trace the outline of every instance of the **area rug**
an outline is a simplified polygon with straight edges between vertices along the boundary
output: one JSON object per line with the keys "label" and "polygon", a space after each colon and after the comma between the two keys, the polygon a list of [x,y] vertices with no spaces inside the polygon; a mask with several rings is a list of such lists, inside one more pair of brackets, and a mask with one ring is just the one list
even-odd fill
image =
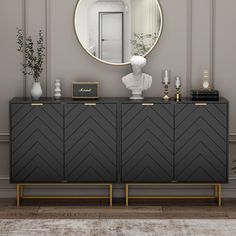
{"label": "area rug", "polygon": [[174,219],[146,220],[111,220],[107,219],[89,220],[24,220],[9,220],[5,219],[0,221],[0,235],[3,236],[55,236],[121,236],[186,236],[236,236],[236,220],[229,220],[231,219],[221,220],[210,219],[204,220],[179,220]]}

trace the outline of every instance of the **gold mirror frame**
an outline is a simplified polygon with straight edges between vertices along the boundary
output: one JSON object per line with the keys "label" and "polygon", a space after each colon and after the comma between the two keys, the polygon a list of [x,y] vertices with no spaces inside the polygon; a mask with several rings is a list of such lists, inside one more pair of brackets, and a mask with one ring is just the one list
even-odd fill
{"label": "gold mirror frame", "polygon": [[[82,47],[86,52],[88,54],[95,59],[100,62],[106,64],[116,66],[120,66],[129,65],[130,63],[131,62],[119,63],[111,63],[98,58],[92,54],[84,47],[79,38],[79,35],[77,31],[76,22],[76,14],[78,7],[79,9],[80,2],[83,0],[78,0],[74,13],[74,28],[77,39]],[[152,51],[159,41],[162,33],[163,27],[163,14],[161,6],[159,2],[159,0],[156,0],[157,4],[160,14],[160,29],[156,40],[152,47],[151,47],[147,53],[145,53],[144,57],[145,57]]]}

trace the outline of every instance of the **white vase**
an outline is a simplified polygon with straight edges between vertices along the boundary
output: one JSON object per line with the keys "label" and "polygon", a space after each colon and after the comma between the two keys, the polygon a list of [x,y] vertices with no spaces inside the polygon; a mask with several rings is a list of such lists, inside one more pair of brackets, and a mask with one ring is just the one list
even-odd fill
{"label": "white vase", "polygon": [[35,100],[39,100],[39,99],[42,95],[42,90],[40,82],[33,82],[33,84],[31,90],[31,97]]}
{"label": "white vase", "polygon": [[60,99],[61,97],[61,85],[60,80],[55,80],[55,84],[54,95],[55,99]]}

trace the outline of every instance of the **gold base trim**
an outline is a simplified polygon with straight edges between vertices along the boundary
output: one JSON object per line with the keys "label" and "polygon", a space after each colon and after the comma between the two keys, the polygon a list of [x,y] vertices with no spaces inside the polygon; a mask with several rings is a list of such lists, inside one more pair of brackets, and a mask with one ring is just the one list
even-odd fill
{"label": "gold base trim", "polygon": [[215,199],[215,197],[213,196],[131,196],[133,197],[129,197],[129,199]]}
{"label": "gold base trim", "polygon": [[[222,204],[222,188],[221,184],[198,184],[177,184],[179,183],[173,184],[145,184],[139,183],[141,184],[134,183],[136,184],[126,184],[125,189],[126,201],[126,205],[128,208],[129,204],[129,199],[215,199],[218,204],[218,206],[221,206]],[[215,194],[211,196],[129,196],[129,186],[214,186],[215,188]]]}
{"label": "gold base trim", "polygon": [[[113,193],[113,188],[112,184],[71,184],[67,183],[69,184],[17,184],[16,187],[16,203],[18,208],[23,200],[31,199],[32,200],[54,199],[62,199],[66,200],[79,199],[107,199],[109,200],[109,204],[112,208],[113,201],[112,203]],[[26,186],[70,186],[108,186],[109,188],[109,195],[107,196],[25,196],[24,194],[25,190],[24,192]]]}
{"label": "gold base trim", "polygon": [[110,199],[110,197],[104,197],[100,196],[102,197],[98,196],[99,197],[91,196],[26,196],[21,198],[22,200],[25,199],[40,199],[38,200],[43,199]]}

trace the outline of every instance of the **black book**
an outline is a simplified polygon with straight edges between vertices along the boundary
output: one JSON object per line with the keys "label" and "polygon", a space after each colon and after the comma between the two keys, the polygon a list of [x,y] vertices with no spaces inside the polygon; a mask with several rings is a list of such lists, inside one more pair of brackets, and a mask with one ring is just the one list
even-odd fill
{"label": "black book", "polygon": [[218,101],[219,99],[219,91],[217,90],[192,90],[192,100],[195,101]]}
{"label": "black book", "polygon": [[192,90],[192,97],[193,95],[196,96],[219,96],[219,91],[217,90]]}
{"label": "black book", "polygon": [[219,99],[219,97],[213,97],[215,96],[207,97],[202,97],[204,96],[200,97],[192,96],[192,101],[218,101]]}

